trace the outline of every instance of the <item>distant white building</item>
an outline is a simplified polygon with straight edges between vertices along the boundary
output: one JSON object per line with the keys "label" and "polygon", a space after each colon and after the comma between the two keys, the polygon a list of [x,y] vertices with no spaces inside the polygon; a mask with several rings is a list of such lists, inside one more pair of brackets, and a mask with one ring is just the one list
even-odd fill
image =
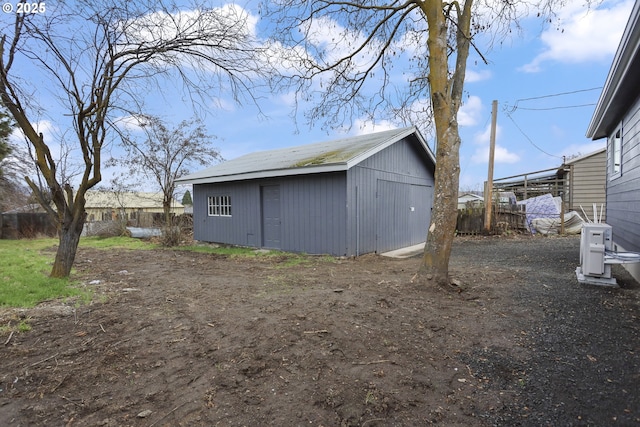
{"label": "distant white building", "polygon": [[484,206],[484,197],[473,193],[464,193],[458,197],[458,209],[462,209],[480,207]]}
{"label": "distant white building", "polygon": [[[86,194],[86,202],[85,207],[88,221],[100,221],[120,219],[136,219],[140,213],[163,213],[163,193],[126,192],[102,191],[88,191]],[[172,212],[177,215],[184,213],[184,206],[176,200],[172,200]]]}

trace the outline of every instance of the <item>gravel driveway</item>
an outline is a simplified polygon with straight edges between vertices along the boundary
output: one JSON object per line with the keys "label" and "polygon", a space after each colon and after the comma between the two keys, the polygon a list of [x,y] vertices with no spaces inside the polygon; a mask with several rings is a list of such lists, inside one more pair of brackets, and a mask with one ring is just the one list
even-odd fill
{"label": "gravel driveway", "polygon": [[[522,329],[522,346],[528,350],[521,358],[505,357],[503,353],[490,348],[477,349],[466,356],[466,360],[476,376],[504,377],[506,381],[491,383],[513,397],[497,413],[489,417],[491,424],[503,426],[587,426],[640,425],[640,286],[621,266],[614,266],[613,272],[620,285],[620,289],[578,284],[574,269],[579,263],[579,237],[548,237],[542,238],[505,240],[497,238],[479,239],[457,244],[454,249],[456,263],[482,256],[486,268],[508,268],[520,272],[525,279],[521,284],[514,284],[513,301],[526,312],[536,311],[537,321],[518,324],[517,318],[511,320]],[[510,387],[514,376],[519,387]]]}

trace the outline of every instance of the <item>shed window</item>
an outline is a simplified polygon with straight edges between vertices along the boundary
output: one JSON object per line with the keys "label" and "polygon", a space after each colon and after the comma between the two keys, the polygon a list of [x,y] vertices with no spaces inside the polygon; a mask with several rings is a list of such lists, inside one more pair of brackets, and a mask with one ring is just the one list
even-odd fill
{"label": "shed window", "polygon": [[610,139],[611,161],[611,178],[615,178],[621,175],[621,170],[622,138],[622,132],[619,127]]}
{"label": "shed window", "polygon": [[231,196],[226,195],[224,196],[208,196],[208,216],[222,216],[231,217]]}

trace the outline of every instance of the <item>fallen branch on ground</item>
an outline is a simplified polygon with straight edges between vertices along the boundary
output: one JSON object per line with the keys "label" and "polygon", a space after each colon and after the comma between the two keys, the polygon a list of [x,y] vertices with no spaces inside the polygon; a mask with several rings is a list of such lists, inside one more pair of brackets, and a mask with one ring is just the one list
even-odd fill
{"label": "fallen branch on ground", "polygon": [[379,360],[367,362],[352,362],[353,365],[367,365],[384,363],[391,362],[391,360],[385,359],[381,360]]}
{"label": "fallen branch on ground", "polygon": [[11,339],[14,334],[15,331],[11,331],[9,336],[7,340],[6,340],[4,344],[5,346],[9,343]]}

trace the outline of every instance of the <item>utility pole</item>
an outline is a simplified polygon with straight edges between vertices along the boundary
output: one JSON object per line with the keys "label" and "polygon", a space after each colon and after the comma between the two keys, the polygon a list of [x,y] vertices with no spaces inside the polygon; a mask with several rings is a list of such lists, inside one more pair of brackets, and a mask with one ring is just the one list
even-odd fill
{"label": "utility pole", "polygon": [[490,138],[490,144],[488,168],[488,178],[486,183],[484,200],[485,210],[485,216],[484,227],[486,231],[490,231],[491,229],[492,210],[493,192],[493,174],[494,166],[495,144],[497,120],[497,107],[498,103],[496,99],[492,103],[492,114]]}

